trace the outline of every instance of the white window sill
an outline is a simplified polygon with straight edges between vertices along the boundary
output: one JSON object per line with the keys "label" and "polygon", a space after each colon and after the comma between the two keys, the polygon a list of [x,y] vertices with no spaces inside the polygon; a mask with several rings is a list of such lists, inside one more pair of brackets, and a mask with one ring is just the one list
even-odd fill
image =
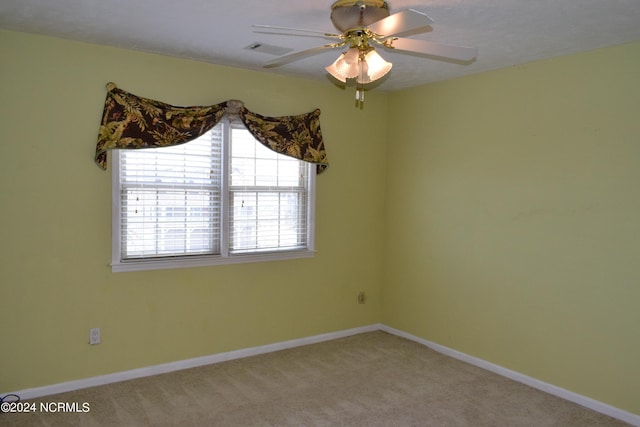
{"label": "white window sill", "polygon": [[295,250],[295,251],[243,254],[224,257],[220,256],[205,256],[179,257],[160,259],[135,260],[123,262],[115,262],[111,264],[112,272],[120,272],[152,270],[199,267],[245,263],[310,258],[314,257],[316,251],[310,250]]}

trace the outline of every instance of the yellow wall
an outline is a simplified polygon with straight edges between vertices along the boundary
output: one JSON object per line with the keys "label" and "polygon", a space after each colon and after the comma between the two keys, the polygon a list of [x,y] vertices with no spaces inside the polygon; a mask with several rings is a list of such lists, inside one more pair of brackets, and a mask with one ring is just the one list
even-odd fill
{"label": "yellow wall", "polygon": [[[0,392],[22,389],[363,326],[379,322],[382,269],[383,192],[385,175],[386,95],[371,93],[364,111],[354,108],[352,93],[331,88],[327,82],[313,82],[32,35],[2,31],[0,37],[0,317],[3,333],[0,342]],[[114,273],[110,272],[111,222],[111,174],[98,168],[92,161],[106,91],[105,84],[110,81],[136,94],[180,105],[214,104],[231,98],[242,99],[250,110],[267,115],[297,114],[320,107],[322,128],[331,166],[317,181],[316,256],[312,259],[150,272]],[[88,346],[88,332],[91,327],[101,327],[103,344]],[[362,289],[370,296],[365,305],[357,305],[357,293]]]}
{"label": "yellow wall", "polygon": [[640,415],[640,45],[636,43],[501,70],[399,92],[390,95],[387,198],[387,262],[382,321],[388,325]]}

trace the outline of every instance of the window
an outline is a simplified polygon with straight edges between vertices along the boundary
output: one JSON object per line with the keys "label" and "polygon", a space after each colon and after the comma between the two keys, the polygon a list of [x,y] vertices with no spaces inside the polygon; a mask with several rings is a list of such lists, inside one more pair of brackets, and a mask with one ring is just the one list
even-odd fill
{"label": "window", "polygon": [[306,257],[313,255],[315,165],[273,152],[258,142],[242,124],[231,124],[224,119],[208,133],[186,144],[163,148],[113,151],[113,242],[112,271],[123,271],[183,267]]}

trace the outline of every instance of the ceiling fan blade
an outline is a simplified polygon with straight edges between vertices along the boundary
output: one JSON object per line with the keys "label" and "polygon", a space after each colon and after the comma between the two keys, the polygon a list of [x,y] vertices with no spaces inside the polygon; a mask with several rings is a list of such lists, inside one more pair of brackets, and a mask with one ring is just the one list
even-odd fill
{"label": "ceiling fan blade", "polygon": [[417,29],[427,27],[435,22],[430,17],[423,13],[409,8],[408,10],[400,11],[373,23],[367,27],[371,31],[377,34],[385,36],[392,36],[398,34],[411,32]]}
{"label": "ceiling fan blade", "polygon": [[325,45],[291,53],[286,55],[281,56],[266,62],[264,65],[265,68],[271,68],[276,67],[292,62],[314,55],[321,53],[327,49],[331,49],[343,45],[341,44],[336,45],[330,44],[332,45]]}
{"label": "ceiling fan blade", "polygon": [[314,33],[308,34],[303,34],[288,32],[284,32],[289,30],[284,30],[280,32],[276,31],[255,31],[254,29],[253,33],[260,34],[288,36],[294,36],[300,38],[304,37],[308,38],[312,38],[328,40],[333,40],[340,37],[337,35],[328,35],[312,34]]}
{"label": "ceiling fan blade", "polygon": [[404,38],[395,38],[391,43],[391,49],[394,50],[421,54],[446,58],[467,62],[473,60],[478,54],[478,48],[440,43],[436,42]]}
{"label": "ceiling fan blade", "polygon": [[[267,25],[254,24],[253,27],[266,29],[273,30],[281,30],[301,32],[311,33],[320,35],[324,37],[339,38],[341,35],[333,33],[330,33],[319,31],[303,29],[287,27]],[[282,33],[277,33],[280,34]]]}

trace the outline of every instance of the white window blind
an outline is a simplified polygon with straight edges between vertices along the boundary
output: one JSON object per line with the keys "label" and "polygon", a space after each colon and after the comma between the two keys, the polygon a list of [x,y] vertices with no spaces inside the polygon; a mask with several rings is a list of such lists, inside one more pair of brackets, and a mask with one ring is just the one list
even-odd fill
{"label": "white window blind", "polygon": [[187,144],[171,147],[136,150],[123,150],[120,154],[120,176],[121,258],[126,259],[181,255],[220,254],[221,182],[222,136],[219,128]]}
{"label": "white window blind", "polygon": [[[211,131],[196,140],[177,146],[152,149],[118,150],[114,155],[114,247],[112,264],[115,271],[213,264],[253,260],[246,255],[303,251],[309,253],[313,248],[313,190],[315,166],[274,152],[261,145],[242,125],[230,125],[224,120]],[[196,264],[183,263],[186,259],[197,260]]]}
{"label": "white window blind", "polygon": [[231,137],[230,198],[230,252],[235,253],[250,251],[281,249],[295,249],[305,247],[307,243],[307,187],[309,167],[305,163],[293,158],[278,154],[258,143],[254,139],[245,129],[233,128]]}

